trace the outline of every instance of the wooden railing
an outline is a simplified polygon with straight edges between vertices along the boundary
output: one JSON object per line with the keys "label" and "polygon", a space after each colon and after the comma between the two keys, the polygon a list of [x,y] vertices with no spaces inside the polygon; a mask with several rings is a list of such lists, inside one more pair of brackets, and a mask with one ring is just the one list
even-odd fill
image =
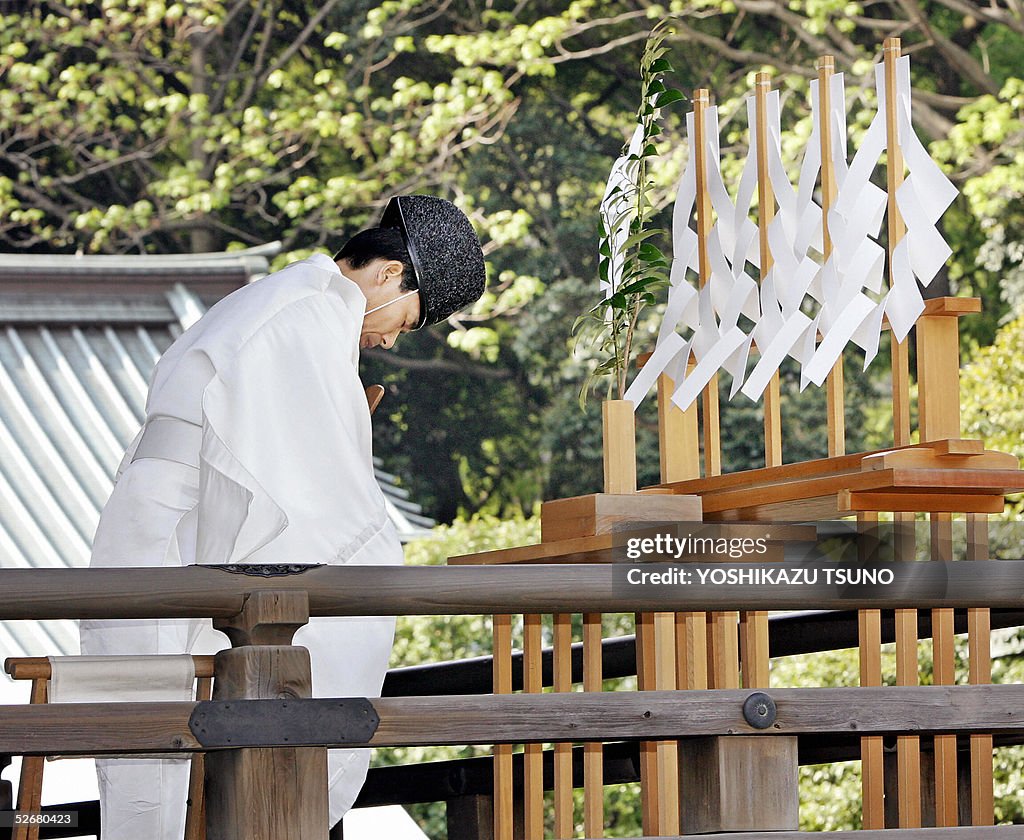
{"label": "wooden railing", "polygon": [[[778,817],[796,814],[796,738],[800,736],[984,735],[1024,733],[1024,685],[960,686],[508,694],[501,696],[447,695],[338,702],[299,697],[303,666],[280,647],[282,627],[299,627],[310,615],[479,614],[720,610],[762,610],[778,608],[979,608],[1024,609],[1024,561],[981,561],[946,566],[947,587],[923,602],[905,585],[869,598],[843,599],[825,586],[803,587],[797,594],[754,586],[676,588],[669,594],[626,592],[612,581],[608,565],[384,568],[311,567],[274,577],[256,577],[218,568],[95,570],[0,570],[0,619],[99,617],[112,618],[214,616],[219,626],[231,625],[235,647],[216,656],[215,667],[222,686],[214,701],[198,703],[111,704],[5,707],[0,712],[0,753],[27,755],[207,751],[215,790],[208,797],[209,838],[268,838],[267,815],[257,807],[242,815],[231,805],[248,785],[258,785],[277,823],[295,825],[295,838],[326,837],[326,779],[318,758],[328,746],[397,746],[437,744],[602,743],[607,741],[680,742],[681,808],[709,798],[694,781],[705,776],[700,763],[724,759],[702,753],[702,742],[741,744],[750,739],[786,745],[771,775],[748,767],[749,784],[717,786],[715,813],[760,812],[779,830]],[[285,779],[263,771],[280,751],[306,769]],[[924,580],[936,565],[906,563],[906,576]],[[256,663],[263,669],[259,688],[248,685],[244,673]],[[791,794],[775,811],[764,807],[765,795]],[[976,836],[1002,836],[1005,832],[994,827]]]}

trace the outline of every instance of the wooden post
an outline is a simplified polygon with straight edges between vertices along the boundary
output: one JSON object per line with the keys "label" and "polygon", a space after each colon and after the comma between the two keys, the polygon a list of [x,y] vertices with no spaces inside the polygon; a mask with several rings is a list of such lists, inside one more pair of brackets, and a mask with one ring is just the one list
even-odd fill
{"label": "wooden post", "polygon": [[448,840],[494,840],[494,802],[493,797],[480,794],[456,797],[446,801],[446,819]]}
{"label": "wooden post", "polygon": [[[712,225],[712,211],[707,182],[706,123],[706,111],[710,103],[709,90],[697,89],[694,95],[694,138],[696,177],[696,207],[699,271],[699,287],[703,287],[710,280],[711,268],[708,253],[708,241]],[[720,431],[719,412],[718,377],[716,373],[702,392],[705,477],[721,474]]]}
{"label": "wooden post", "polygon": [[[328,835],[327,751],[322,747],[216,750],[206,757],[207,836],[209,840],[320,840]],[[214,627],[227,633],[234,647],[216,654],[214,700],[243,699],[310,698],[312,691],[309,651],[289,644],[295,631],[309,620],[308,595],[304,592],[259,591],[249,594],[241,611],[235,618],[214,620]]]}
{"label": "wooden post", "polygon": [[793,736],[733,736],[688,739],[680,742],[681,795],[683,799],[682,834],[699,834],[725,832],[796,831],[798,826],[798,787],[797,738]]}
{"label": "wooden post", "polygon": [[[823,255],[826,260],[832,255],[833,245],[829,229],[828,214],[835,201],[837,190],[832,153],[830,112],[830,79],[834,74],[834,56],[827,55],[820,58],[817,65],[819,88],[819,131],[821,155],[821,185],[823,228]],[[841,355],[828,375],[826,383],[828,457],[837,457],[845,454],[845,411],[843,359]]]}
{"label": "wooden post", "polygon": [[[768,148],[767,99],[771,83],[769,74],[761,72],[756,75],[755,102],[756,128],[756,164],[758,187],[758,212],[760,280],[763,284],[773,265],[773,260],[769,243],[769,227],[775,212],[775,199],[769,176]],[[777,370],[771,377],[764,399],[765,467],[781,466],[782,460],[781,417],[779,385],[779,374]]]}
{"label": "wooden post", "polygon": [[635,427],[634,414],[634,403],[626,400],[607,400],[602,403],[604,474],[604,493],[635,493],[637,488],[636,479]]}
{"label": "wooden post", "polygon": [[[887,190],[888,262],[890,277],[893,251],[906,234],[906,227],[896,201],[896,194],[904,179],[904,161],[898,137],[896,98],[896,63],[901,53],[901,42],[899,38],[887,38],[883,45],[883,57],[885,74],[887,153]],[[906,341],[898,342],[891,335],[892,386],[894,446],[910,445],[909,366],[909,357]]]}
{"label": "wooden post", "polygon": [[[758,73],[755,80],[756,164],[758,187],[758,211],[760,280],[763,284],[774,264],[769,242],[769,226],[774,216],[775,198],[769,177],[768,148],[767,97],[770,91],[771,79],[768,73]],[[740,645],[739,658],[742,663],[744,687],[767,687],[769,683],[768,611],[744,612],[740,617]],[[765,466],[772,467],[782,465],[781,403],[779,372],[775,371],[764,394],[764,444]]]}

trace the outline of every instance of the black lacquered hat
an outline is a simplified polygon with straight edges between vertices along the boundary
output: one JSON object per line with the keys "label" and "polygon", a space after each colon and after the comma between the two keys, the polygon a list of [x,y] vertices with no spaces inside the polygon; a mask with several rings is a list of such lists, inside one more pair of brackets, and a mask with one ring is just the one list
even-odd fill
{"label": "black lacquered hat", "polygon": [[416,329],[440,322],[455,312],[477,301],[485,290],[485,267],[480,241],[467,216],[452,203],[442,198],[426,195],[410,195],[392,197],[385,210],[379,227],[396,227],[401,231],[416,274],[421,306],[421,319]]}

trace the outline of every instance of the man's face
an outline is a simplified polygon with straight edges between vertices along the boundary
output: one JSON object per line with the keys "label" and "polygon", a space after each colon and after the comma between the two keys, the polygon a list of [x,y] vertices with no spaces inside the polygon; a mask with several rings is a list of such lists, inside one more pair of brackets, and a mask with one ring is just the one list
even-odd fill
{"label": "man's face", "polygon": [[[400,333],[413,330],[420,320],[420,301],[418,293],[411,293],[401,289],[402,265],[398,260],[376,260],[357,272],[361,277],[351,277],[359,285],[367,299],[367,304],[360,335],[360,349],[368,349],[380,346],[388,349],[393,347]],[[377,307],[383,307],[372,312]]]}

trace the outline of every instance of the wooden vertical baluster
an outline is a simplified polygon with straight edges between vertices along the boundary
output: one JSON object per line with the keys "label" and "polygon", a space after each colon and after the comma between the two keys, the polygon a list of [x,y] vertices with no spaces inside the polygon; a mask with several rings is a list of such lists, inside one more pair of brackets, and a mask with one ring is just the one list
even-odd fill
{"label": "wooden vertical baluster", "polygon": [[[884,764],[883,741],[882,736],[866,736],[861,738],[862,784],[862,821],[864,829],[884,829]],[[859,610],[858,615],[860,685],[865,686],[878,686],[882,685],[881,660],[881,610]],[[868,528],[877,524],[877,514],[870,512],[858,514],[858,522]]]}
{"label": "wooden vertical baluster", "polygon": [[[989,826],[994,824],[993,739],[991,735],[970,735],[971,821],[972,825]],[[986,608],[970,608],[968,612],[969,684],[978,685],[991,683],[991,626],[990,611]],[[986,515],[974,514],[967,517],[968,539],[967,557],[969,561],[988,559],[988,519]]]}
{"label": "wooden vertical baluster", "polygon": [[[897,738],[897,757],[898,823],[900,828],[921,828],[922,822],[921,769],[920,737],[900,734]],[[897,609],[894,616],[896,640],[896,684],[902,686],[917,686],[919,681],[917,609]],[[915,540],[913,534],[913,518],[899,515],[894,524],[897,530],[895,535],[896,559],[901,562],[914,562]]]}
{"label": "wooden vertical baluster", "polygon": [[[656,805],[659,834],[673,836],[679,835],[679,789],[677,744],[672,741],[657,742],[655,759],[659,790]],[[675,615],[671,613],[655,613],[652,631],[655,652],[654,689],[661,691],[677,689],[675,638]]]}
{"label": "wooden vertical baluster", "polygon": [[[45,756],[24,756],[22,762],[17,801],[17,811],[37,812],[41,810],[41,797]],[[41,827],[37,824],[21,825],[13,827],[11,835],[12,840],[38,840]],[[30,704],[42,704],[47,702],[47,679],[33,679],[31,687]]]}
{"label": "wooden vertical baluster", "polygon": [[[584,745],[584,835],[588,838],[600,838],[604,836],[603,744],[595,742],[589,742]],[[600,614],[586,613],[583,617],[583,687],[585,692],[600,692],[602,688],[602,623]]]}
{"label": "wooden vertical baluster", "polygon": [[[643,834],[652,837],[660,834],[658,802],[662,792],[658,773],[657,746],[655,742],[640,742],[641,818]],[[653,614],[649,613],[645,614],[637,613],[635,617],[635,630],[637,669],[637,687],[639,691],[654,690],[656,665]]]}
{"label": "wooden vertical baluster", "polygon": [[[572,767],[572,743],[565,742],[554,744],[554,837],[558,840],[566,840],[574,835],[574,813]],[[572,692],[571,646],[572,642],[572,614],[556,614],[553,618],[553,688],[555,692]]]}
{"label": "wooden vertical baluster", "polygon": [[[543,840],[544,830],[543,743],[531,743],[524,745],[524,840]],[[543,690],[542,669],[542,616],[538,614],[529,614],[524,616],[523,672],[523,688],[526,693],[540,694]]]}
{"label": "wooden vertical baluster", "polygon": [[[513,789],[513,748],[511,744],[500,744],[493,747],[494,805],[494,840],[513,840],[514,812]],[[512,664],[511,615],[493,615],[493,694],[512,694]]]}
{"label": "wooden vertical baluster", "polygon": [[[957,748],[955,735],[936,735],[934,739],[935,771],[935,809],[936,827],[950,827],[958,825]],[[935,685],[955,685],[954,614],[953,609],[932,609],[933,662],[933,681]],[[951,514],[945,513],[931,514],[932,560],[949,563],[952,559],[952,525]]]}

